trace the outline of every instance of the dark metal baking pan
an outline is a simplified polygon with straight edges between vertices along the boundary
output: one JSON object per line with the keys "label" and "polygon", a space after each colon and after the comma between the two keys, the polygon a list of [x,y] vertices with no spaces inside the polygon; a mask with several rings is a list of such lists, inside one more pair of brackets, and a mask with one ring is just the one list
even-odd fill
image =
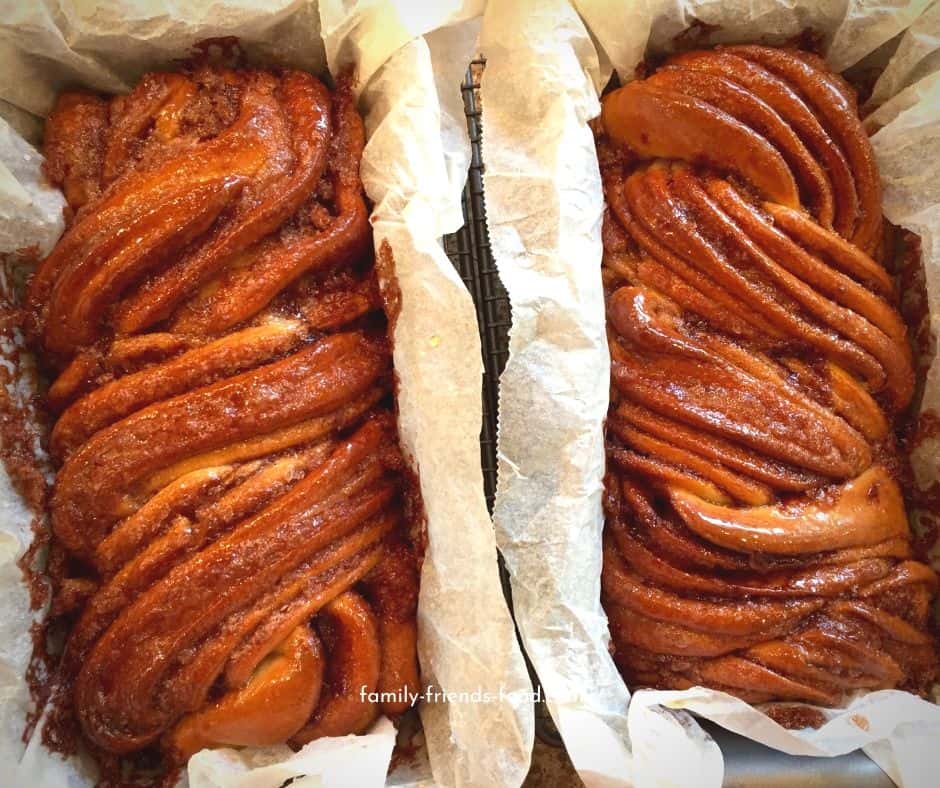
{"label": "dark metal baking pan", "polygon": [[701,724],[712,736],[722,750],[725,764],[724,788],[892,788],[894,784],[880,768],[860,750],[845,755],[828,758],[820,757],[792,756],[769,748],[723,729],[718,725],[705,721]]}

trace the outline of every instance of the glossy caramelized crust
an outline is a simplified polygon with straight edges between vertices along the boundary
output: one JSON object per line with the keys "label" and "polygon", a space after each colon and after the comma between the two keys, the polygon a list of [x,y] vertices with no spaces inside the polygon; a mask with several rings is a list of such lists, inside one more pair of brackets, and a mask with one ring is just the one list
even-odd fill
{"label": "glossy caramelized crust", "polygon": [[32,279],[28,299],[35,344],[54,372],[47,402],[56,420],[49,444],[58,466],[51,511],[59,570],[56,611],[71,618],[57,693],[58,738],[70,719],[102,756],[160,747],[170,765],[207,746],[291,743],[364,731],[381,711],[398,714],[408,705],[391,699],[381,706],[360,693],[416,690],[417,567],[406,528],[412,507],[393,416],[391,355],[371,254],[371,234],[358,171],[365,135],[346,80],[333,93],[311,75],[201,67],[190,72],[146,75],[132,93],[109,100],[76,92],[61,96],[46,129],[47,173],[66,193],[72,217],[66,233]]}
{"label": "glossy caramelized crust", "polygon": [[936,654],[926,625],[937,576],[912,557],[908,521],[897,477],[901,462],[891,425],[911,399],[915,376],[905,327],[895,309],[893,282],[877,260],[883,240],[878,173],[849,88],[814,56],[794,50],[739,46],[677,55],[651,76],[605,96],[598,145],[607,204],[604,231],[604,274],[612,368],[612,401],[608,421],[603,590],[617,662],[629,684],[675,689],[705,684],[755,702],[771,700],[839,704],[854,690],[900,687],[923,693],[937,675]]}

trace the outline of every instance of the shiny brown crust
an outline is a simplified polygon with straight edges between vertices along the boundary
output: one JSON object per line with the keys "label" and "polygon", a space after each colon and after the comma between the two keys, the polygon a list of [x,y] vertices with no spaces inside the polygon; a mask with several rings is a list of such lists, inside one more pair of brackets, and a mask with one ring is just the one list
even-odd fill
{"label": "shiny brown crust", "polygon": [[598,145],[606,199],[603,270],[612,366],[612,401],[608,419],[603,588],[616,661],[630,685],[680,689],[703,684],[752,701],[799,701],[835,706],[856,690],[899,687],[923,693],[937,676],[936,653],[927,625],[936,574],[913,558],[908,521],[898,478],[902,465],[892,423],[913,397],[914,373],[906,328],[896,310],[893,282],[879,262],[883,234],[878,173],[849,88],[816,57],[795,50],[739,46],[675,55],[655,73],[605,96]]}
{"label": "shiny brown crust", "polygon": [[362,702],[361,691],[414,692],[418,682],[416,652],[417,562],[408,537],[414,491],[398,447],[387,327],[371,256],[371,232],[358,169],[365,138],[347,77],[332,92],[309,74],[198,67],[184,73],[148,74],[129,95],[106,99],[78,92],[61,95],[46,128],[47,175],[65,191],[72,215],[68,230],[32,278],[27,303],[36,348],[53,374],[47,405],[56,418],[49,445],[59,466],[50,508],[60,568],[54,610],[70,621],[47,739],[61,745],[71,723],[102,758],[156,748],[170,767],[203,747],[294,743],[364,731],[381,711],[400,715],[408,704]]}

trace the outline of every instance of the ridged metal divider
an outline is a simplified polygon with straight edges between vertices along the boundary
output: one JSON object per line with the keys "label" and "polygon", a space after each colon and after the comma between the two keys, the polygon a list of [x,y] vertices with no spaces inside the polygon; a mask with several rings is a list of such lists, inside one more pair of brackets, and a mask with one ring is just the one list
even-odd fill
{"label": "ridged metal divider", "polygon": [[[478,91],[479,79],[485,60],[473,60],[461,88],[471,147],[471,161],[466,185],[462,197],[464,224],[457,232],[444,238],[444,248],[473,297],[480,331],[484,367],[483,386],[483,421],[480,439],[485,496],[488,508],[492,514],[497,477],[498,380],[508,358],[508,335],[511,322],[510,304],[490,252],[483,189],[483,167],[480,145],[482,130]],[[547,744],[561,747],[562,743],[544,702],[536,703],[536,735]],[[500,573],[505,595],[511,606],[511,594],[506,570],[500,558]],[[538,687],[537,676],[529,663],[529,669],[534,685]]]}

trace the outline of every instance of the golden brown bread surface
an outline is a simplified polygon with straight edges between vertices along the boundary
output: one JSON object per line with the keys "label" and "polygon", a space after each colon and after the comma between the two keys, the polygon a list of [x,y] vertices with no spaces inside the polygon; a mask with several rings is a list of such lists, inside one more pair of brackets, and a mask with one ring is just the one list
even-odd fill
{"label": "golden brown bread surface", "polygon": [[937,676],[937,659],[927,620],[938,577],[914,558],[899,478],[903,465],[893,430],[896,416],[910,403],[915,380],[906,329],[896,309],[893,282],[878,260],[884,247],[878,172],[849,87],[815,56],[796,50],[736,46],[676,55],[648,78],[630,83],[604,97],[598,147],[606,199],[603,266],[612,366],[612,401],[608,419],[603,592],[617,662],[629,684],[679,689],[701,684],[753,701],[802,701],[835,706],[856,690],[899,687],[923,693]]}
{"label": "golden brown bread surface", "polygon": [[[332,92],[311,75],[198,66],[187,72],[147,74],[130,94],[109,99],[75,92],[61,96],[46,127],[47,175],[65,191],[70,210],[68,230],[31,280],[27,303],[35,345],[54,377],[47,399],[55,423],[49,445],[59,468],[52,497],[54,609],[70,623],[56,690],[56,720],[45,730],[51,743],[67,748],[77,729],[102,759],[157,748],[170,766],[205,746],[295,743],[365,730],[380,711],[379,704],[360,698],[361,688],[391,692],[416,689],[417,563],[407,530],[419,507],[399,450],[392,398],[391,352],[371,252],[371,233],[358,170],[365,136],[347,78]],[[380,708],[394,715],[406,707],[392,700]]]}

